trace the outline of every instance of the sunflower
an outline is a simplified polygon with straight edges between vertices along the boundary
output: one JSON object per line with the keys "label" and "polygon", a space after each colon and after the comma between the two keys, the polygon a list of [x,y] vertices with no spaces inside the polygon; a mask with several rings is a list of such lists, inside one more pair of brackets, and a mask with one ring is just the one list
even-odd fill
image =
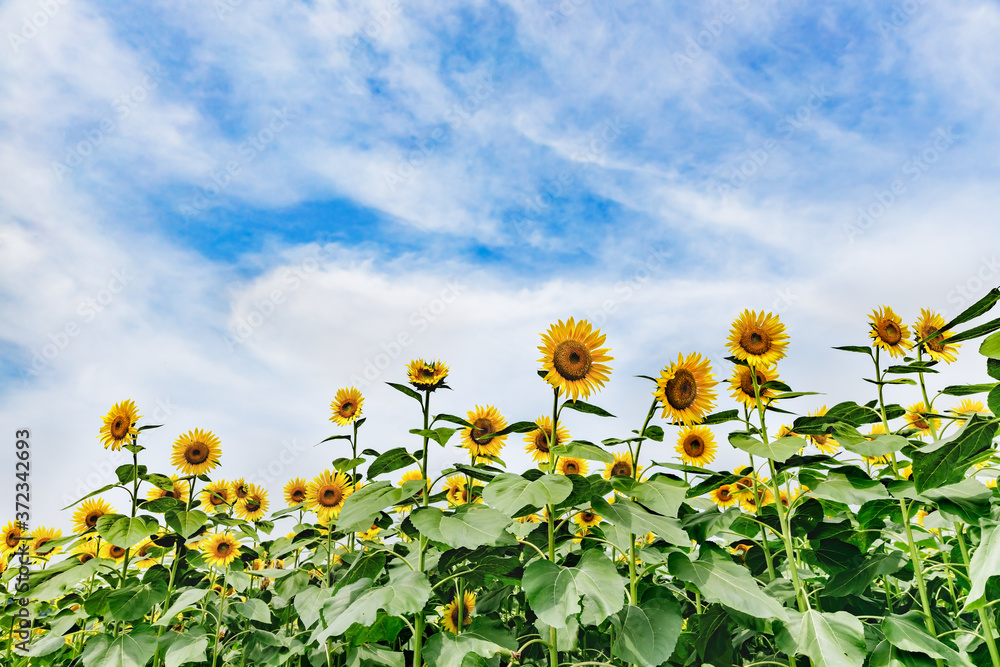
{"label": "sunflower", "polygon": [[588,509],[576,513],[573,518],[573,521],[582,528],[587,529],[591,527],[596,526],[601,523],[602,517],[597,514],[592,510]]}
{"label": "sunflower", "polygon": [[138,435],[138,430],[135,425],[142,416],[137,413],[137,408],[132,400],[126,400],[115,404],[103,418],[103,424],[97,437],[101,440],[106,450],[109,446],[116,451],[120,451],[123,444],[129,444],[129,440]]}
{"label": "sunflower", "polygon": [[286,502],[289,507],[293,507],[303,502],[306,499],[307,485],[305,478],[297,477],[290,480],[284,487],[284,497]]}
{"label": "sunflower", "polygon": [[714,460],[716,451],[716,444],[711,430],[702,426],[689,426],[680,431],[675,451],[679,453],[683,462],[689,465],[703,467]]}
{"label": "sunflower", "polygon": [[933,360],[938,361],[942,360],[950,364],[956,360],[958,349],[961,345],[957,343],[948,344],[947,340],[949,332],[940,330],[946,323],[941,315],[922,308],[920,317],[914,325],[914,335],[919,340],[931,336],[935,336],[921,345],[926,349]]}
{"label": "sunflower", "polygon": [[622,453],[615,453],[613,462],[607,464],[604,477],[609,480],[616,476],[633,477],[633,473],[637,474],[641,469],[641,465],[635,472],[633,469],[632,459],[630,454]]}
{"label": "sunflower", "polygon": [[768,481],[766,478],[762,478],[758,481],[756,486],[751,488],[748,492],[741,494],[738,499],[741,506],[746,512],[755,512],[761,507],[765,506],[774,502],[774,493],[767,487]]}
{"label": "sunflower", "polygon": [[[812,434],[807,437],[822,453],[830,455],[835,454],[839,448],[839,444],[831,435],[825,434]],[[814,412],[808,413],[808,416],[824,416],[827,412],[827,408],[824,404],[822,407]]]}
{"label": "sunflower", "polygon": [[234,494],[234,502],[245,498],[251,493],[251,484],[241,477],[234,480],[231,484],[231,488]]}
{"label": "sunflower", "polygon": [[235,512],[237,516],[247,521],[259,521],[263,519],[269,507],[269,503],[267,492],[254,484],[249,484],[249,491],[245,497],[236,501],[235,506]]}
{"label": "sunflower", "polygon": [[[742,404],[751,409],[756,409],[756,402],[752,376],[750,367],[737,365],[734,369],[733,375],[729,380],[733,397]],[[778,379],[777,367],[769,366],[755,366],[757,384],[762,404],[768,405],[775,392],[770,388],[760,388],[767,382]]]}
{"label": "sunflower", "polygon": [[720,508],[724,509],[730,507],[737,501],[736,497],[732,493],[730,484],[725,484],[710,492],[710,497]]}
{"label": "sunflower", "polygon": [[518,521],[523,524],[527,523],[536,524],[540,523],[540,519],[538,515],[533,513],[522,517],[518,517]]}
{"label": "sunflower", "polygon": [[231,507],[235,501],[234,495],[230,483],[225,480],[220,480],[207,484],[201,493],[202,506],[211,513],[218,513],[227,512]]}
{"label": "sunflower", "polygon": [[576,322],[571,316],[564,324],[562,320],[550,326],[547,332],[541,336],[543,344],[537,348],[544,355],[539,361],[547,372],[544,378],[549,384],[574,400],[588,397],[608,381],[611,369],[606,363],[614,358],[607,355],[609,348],[601,348],[606,338],[586,320]]}
{"label": "sunflower", "polygon": [[467,421],[475,427],[462,430],[462,446],[467,449],[477,462],[481,460],[490,460],[484,457],[498,457],[508,435],[496,436],[489,436],[489,434],[498,432],[506,428],[507,422],[495,407],[488,405],[484,407],[476,406],[476,410],[467,412]]}
{"label": "sunflower", "polygon": [[329,419],[341,426],[346,426],[354,422],[361,416],[364,399],[360,391],[355,387],[343,388],[338,390],[335,396],[335,400],[331,404],[332,415]]}
{"label": "sunflower", "polygon": [[99,518],[104,515],[114,513],[113,507],[102,498],[87,499],[74,513],[72,517],[74,532],[81,533],[96,527]]}
{"label": "sunflower", "polygon": [[[450,603],[440,609],[442,616],[440,623],[444,629],[457,635],[458,634],[459,612],[459,599],[457,594]],[[476,598],[476,595],[466,590],[463,597],[462,622],[463,626],[471,624],[471,616],[474,611]]]}
{"label": "sunflower", "polygon": [[873,345],[886,351],[893,357],[903,356],[912,346],[912,342],[908,340],[910,335],[908,327],[901,323],[901,319],[889,306],[874,310],[869,317],[872,321],[869,334],[873,341]]}
{"label": "sunflower", "polygon": [[[400,487],[404,486],[406,482],[424,479],[419,469],[417,470],[410,470],[403,473],[398,483]],[[407,514],[413,509],[413,505],[407,505],[403,506],[398,506],[395,508],[398,513],[403,514]],[[422,497],[423,492],[421,489],[416,496],[418,499]]]}
{"label": "sunflower", "polygon": [[563,457],[558,460],[557,467],[557,472],[564,475],[576,474],[585,476],[587,474],[589,465],[586,460],[570,457]]}
{"label": "sunflower", "polygon": [[730,550],[733,555],[738,556],[742,560],[744,560],[747,552],[755,545],[752,544],[742,543],[733,546]]}
{"label": "sunflower", "polygon": [[218,466],[220,462],[221,451],[220,440],[211,432],[196,428],[178,437],[173,446],[171,461],[174,467],[188,475],[199,475],[207,472]]}
{"label": "sunflower", "polygon": [[366,531],[357,532],[358,539],[365,541],[381,541],[381,539],[378,535],[382,529],[378,525],[374,524]]}
{"label": "sunflower", "polygon": [[980,401],[972,399],[962,399],[956,406],[950,409],[951,412],[957,415],[966,415],[970,416],[975,413],[985,413],[986,409],[983,403]]}
{"label": "sunflower", "polygon": [[59,552],[61,548],[57,546],[48,550],[43,554],[39,554],[39,550],[43,549],[45,544],[51,540],[60,538],[62,535],[62,531],[58,529],[41,526],[35,529],[31,534],[33,539],[30,545],[32,555],[37,556],[41,556],[45,558],[49,558]]}
{"label": "sunflower", "polygon": [[904,480],[908,480],[912,479],[912,465],[908,465],[899,469],[899,474]]}
{"label": "sunflower", "polygon": [[317,476],[307,485],[306,502],[306,508],[316,512],[322,523],[328,523],[329,519],[338,515],[346,499],[354,490],[351,480],[348,476],[338,471],[334,473],[327,470]]}
{"label": "sunflower", "polygon": [[189,484],[175,474],[170,476],[174,488],[171,492],[153,485],[147,492],[147,500],[155,500],[161,498],[170,497],[182,502],[187,502],[189,495]]}
{"label": "sunflower", "polygon": [[240,546],[238,540],[230,533],[227,532],[215,534],[203,541],[200,548],[207,564],[222,567],[228,566],[232,561],[236,559],[240,551]]}
{"label": "sunflower", "polygon": [[13,553],[19,549],[21,542],[21,538],[25,534],[18,524],[9,520],[0,533],[0,553]]}
{"label": "sunflower", "polygon": [[677,360],[663,369],[657,383],[657,390],[653,393],[659,400],[663,407],[662,419],[670,418],[676,422],[687,425],[700,423],[703,419],[715,406],[716,393],[713,389],[718,383],[714,379],[708,359],[704,359],[696,352],[685,356],[679,354]]}
{"label": "sunflower", "polygon": [[728,348],[736,358],[753,366],[769,366],[784,358],[789,336],[785,333],[785,327],[779,320],[777,315],[745,309],[738,319],[733,322],[728,340]]}
{"label": "sunflower", "polygon": [[158,562],[159,558],[151,556],[150,552],[158,546],[154,544],[151,537],[146,537],[133,547],[133,557],[137,559],[134,565],[139,569],[148,569]]}
{"label": "sunflower", "polygon": [[432,391],[444,386],[449,371],[448,367],[444,362],[438,361],[426,362],[422,359],[417,359],[410,362],[407,369],[408,377],[410,384],[419,390]]}
{"label": "sunflower", "polygon": [[930,435],[932,431],[932,426],[935,433],[940,429],[940,418],[933,418],[928,420],[926,416],[927,410],[922,401],[908,407],[905,417],[911,428],[916,430],[925,435]]}
{"label": "sunflower", "polygon": [[556,429],[555,442],[551,443],[552,435],[552,421],[550,417],[543,416],[534,421],[538,428],[528,433],[524,439],[527,444],[524,449],[531,454],[533,460],[539,463],[549,463],[549,448],[570,442],[570,435],[566,427],[560,426]]}
{"label": "sunflower", "polygon": [[733,470],[736,474],[741,476],[738,480],[730,484],[730,493],[739,500],[739,498],[750,493],[755,485],[760,484],[756,475],[752,470],[748,473],[744,475],[744,470],[748,469],[748,466],[736,466]]}
{"label": "sunflower", "polygon": [[79,542],[73,549],[72,555],[76,556],[81,563],[85,563],[93,558],[97,558],[99,554],[97,540],[89,540],[87,541]]}
{"label": "sunflower", "polygon": [[8,562],[5,556],[0,555],[0,576],[7,570],[8,566]]}
{"label": "sunflower", "polygon": [[101,545],[99,556],[106,559],[112,559],[119,563],[124,560],[127,549],[111,544],[110,542],[106,542]]}
{"label": "sunflower", "polygon": [[[469,502],[469,489],[467,489],[467,477],[464,475],[454,475],[446,479],[445,486],[446,496],[449,503],[453,506],[463,505]],[[476,495],[476,488],[483,485],[473,480],[472,494],[474,503],[483,503],[481,495]]]}

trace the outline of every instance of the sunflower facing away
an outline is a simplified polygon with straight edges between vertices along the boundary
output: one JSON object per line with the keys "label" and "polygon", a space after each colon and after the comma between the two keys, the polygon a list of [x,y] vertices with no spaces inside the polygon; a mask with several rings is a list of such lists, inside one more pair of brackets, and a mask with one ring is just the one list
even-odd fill
{"label": "sunflower facing away", "polygon": [[871,329],[869,333],[875,347],[886,351],[893,357],[903,356],[907,350],[911,349],[912,343],[909,339],[909,328],[901,323],[901,318],[888,306],[875,309],[869,317],[872,321],[870,325]]}
{"label": "sunflower facing away", "polygon": [[97,437],[101,439],[106,450],[109,446],[116,451],[120,450],[123,444],[129,444],[130,439],[136,437],[138,430],[135,425],[141,416],[137,412],[137,408],[132,400],[126,400],[115,404],[103,419],[103,424]]}
{"label": "sunflower facing away", "polygon": [[680,431],[675,451],[679,453],[683,462],[689,465],[703,467],[714,460],[716,451],[716,446],[713,434],[707,427],[699,426],[689,426]]}
{"label": "sunflower facing away", "polygon": [[168,491],[153,485],[147,492],[147,500],[155,500],[161,498],[169,497],[182,502],[187,502],[189,494],[189,484],[175,474],[170,476],[171,481],[173,485],[173,491]]}
{"label": "sunflower facing away", "polygon": [[737,500],[731,491],[731,485],[725,484],[710,492],[710,497],[720,508],[724,509],[733,505]]}
{"label": "sunflower facing away", "polygon": [[950,332],[940,330],[946,323],[942,316],[927,309],[922,308],[920,317],[914,325],[914,334],[917,340],[931,336],[935,337],[921,344],[934,361],[944,361],[950,364],[957,359],[958,348],[962,345],[958,343],[948,344],[947,339]]}
{"label": "sunflower facing away", "polygon": [[283,490],[286,503],[289,507],[293,507],[303,502],[306,498],[307,486],[307,481],[303,478],[297,477],[291,479],[285,486]]}
{"label": "sunflower facing away", "polygon": [[24,533],[14,521],[8,521],[8,523],[4,526],[0,535],[0,553],[13,553],[19,549],[21,542],[20,538]]}
{"label": "sunflower facing away", "polygon": [[209,483],[201,493],[202,504],[205,509],[215,513],[226,512],[235,498],[230,485],[225,479]]}
{"label": "sunflower facing away", "polygon": [[682,424],[698,424],[713,409],[716,394],[713,388],[718,384],[714,379],[708,359],[703,359],[699,353],[695,352],[685,356],[679,353],[677,361],[664,368],[657,382],[657,390],[653,392],[663,406],[662,418],[669,419]]}
{"label": "sunflower facing away", "polygon": [[613,462],[607,464],[604,477],[609,480],[616,476],[633,477],[633,473],[637,474],[642,470],[640,465],[638,471],[634,471],[631,455],[627,453],[615,453]]}
{"label": "sunflower facing away", "polygon": [[246,496],[238,500],[235,505],[235,512],[238,517],[248,521],[260,521],[265,516],[269,506],[269,502],[266,491],[253,484],[249,484],[249,491]]}
{"label": "sunflower facing away", "polygon": [[[821,453],[829,455],[835,454],[839,448],[839,444],[830,434],[814,434],[806,436],[814,444]],[[808,416],[824,416],[827,412],[827,408],[825,405],[814,412],[808,413]]]}
{"label": "sunflower facing away", "polygon": [[589,465],[586,460],[570,457],[563,457],[558,460],[557,467],[557,472],[564,475],[576,474],[584,476],[587,475]]}
{"label": "sunflower facing away", "polygon": [[566,427],[560,426],[556,429],[555,441],[550,443],[552,438],[552,419],[547,416],[542,416],[534,422],[539,428],[528,433],[523,440],[528,443],[525,447],[526,451],[531,454],[533,461],[540,463],[549,463],[550,444],[553,447],[570,442],[570,435]]}
{"label": "sunflower facing away", "polygon": [[317,513],[322,523],[327,523],[331,517],[337,517],[347,497],[355,490],[349,477],[339,471],[332,473],[326,470],[317,476],[307,485],[306,502],[306,507]]}
{"label": "sunflower facing away", "polygon": [[[444,629],[454,634],[458,635],[459,611],[459,600],[457,594],[451,602],[440,609],[442,616],[440,623]],[[466,590],[463,597],[462,626],[469,625],[472,621],[471,617],[475,607],[476,595]]]}
{"label": "sunflower facing away", "polygon": [[114,510],[108,502],[101,498],[93,498],[85,501],[82,504],[74,513],[72,517],[74,532],[81,533],[91,528],[96,528],[97,522],[100,517],[107,514],[113,514]]}
{"label": "sunflower facing away", "polygon": [[239,556],[240,548],[239,543],[235,537],[227,532],[212,535],[202,542],[201,549],[207,564],[219,567],[226,567]]}
{"label": "sunflower facing away", "polygon": [[447,365],[441,361],[426,362],[422,359],[418,359],[410,362],[407,369],[409,383],[418,390],[433,391],[444,386],[449,370]]}
{"label": "sunflower facing away", "polygon": [[[729,381],[732,395],[738,402],[751,409],[756,409],[756,402],[751,367],[737,365],[732,376]],[[758,388],[762,387],[767,382],[779,379],[776,367],[757,365],[755,369]],[[759,389],[762,404],[767,406],[775,393],[771,388]]]}
{"label": "sunflower facing away", "polygon": [[939,418],[929,418],[926,416],[927,410],[922,401],[908,407],[905,417],[910,427],[918,431],[923,435],[931,435],[932,431],[932,425],[935,433],[940,430],[941,423]]}
{"label": "sunflower facing away", "polygon": [[601,348],[607,338],[598,330],[594,330],[587,320],[576,321],[571,316],[565,323],[561,320],[550,326],[547,332],[541,335],[543,344],[537,347],[544,356],[539,360],[547,373],[544,378],[549,384],[574,400],[588,397],[608,381],[611,369],[605,362],[612,361],[613,357],[608,356],[609,348]]}
{"label": "sunflower facing away", "polygon": [[341,426],[346,426],[352,423],[358,419],[362,413],[362,408],[364,399],[360,391],[355,387],[343,388],[338,390],[335,396],[335,400],[331,404],[332,415],[329,419]]}
{"label": "sunflower facing away", "polygon": [[495,407],[488,405],[484,407],[476,406],[476,410],[467,412],[467,421],[476,428],[465,428],[462,432],[462,446],[467,449],[477,462],[483,457],[498,457],[508,435],[487,437],[507,427],[507,422]]}
{"label": "sunflower facing away", "polygon": [[728,347],[733,356],[753,366],[769,366],[784,358],[789,336],[785,333],[785,327],[775,314],[746,310],[733,322],[728,340]]}
{"label": "sunflower facing away", "polygon": [[219,465],[221,453],[221,442],[212,432],[196,428],[178,437],[173,446],[171,462],[174,467],[187,475],[199,475],[210,471]]}

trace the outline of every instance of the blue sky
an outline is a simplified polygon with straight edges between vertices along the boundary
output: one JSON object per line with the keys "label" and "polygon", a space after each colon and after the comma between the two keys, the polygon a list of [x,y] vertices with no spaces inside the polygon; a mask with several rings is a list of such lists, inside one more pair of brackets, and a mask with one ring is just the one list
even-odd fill
{"label": "blue sky", "polygon": [[[0,8],[0,169],[0,419],[8,430],[28,425],[38,434],[37,485],[54,490],[38,507],[41,522],[64,525],[56,506],[89,478],[104,480],[109,455],[96,441],[100,415],[126,397],[166,426],[151,440],[150,465],[165,469],[170,442],[193,427],[212,429],[224,439],[226,476],[255,476],[285,447],[296,449],[295,463],[256,478],[275,492],[290,475],[313,476],[332,458],[312,445],[335,430],[326,413],[337,388],[358,381],[381,353],[393,362],[365,385],[371,442],[391,444],[413,424],[383,380],[399,381],[410,357],[447,358],[458,386],[441,408],[457,413],[491,402],[511,419],[533,419],[544,411],[547,390],[534,377],[539,332],[557,319],[588,317],[605,331],[616,358],[615,378],[599,400],[623,416],[616,425],[579,422],[582,438],[622,434],[643,416],[649,389],[629,376],[654,373],[680,352],[701,351],[727,379],[723,341],[733,318],[745,307],[777,311],[790,328],[794,349],[781,373],[796,388],[828,392],[797,411],[868,395],[858,369],[828,347],[866,341],[866,314],[889,303],[911,324],[923,306],[952,316],[1000,281],[995,224],[1000,94],[1000,4],[986,1],[827,4],[741,0],[700,3],[471,2],[449,7],[433,2],[171,2],[136,7],[67,1],[46,9],[35,0],[16,0]],[[947,372],[974,382],[984,373],[970,353]],[[725,451],[720,466],[740,462]]]}

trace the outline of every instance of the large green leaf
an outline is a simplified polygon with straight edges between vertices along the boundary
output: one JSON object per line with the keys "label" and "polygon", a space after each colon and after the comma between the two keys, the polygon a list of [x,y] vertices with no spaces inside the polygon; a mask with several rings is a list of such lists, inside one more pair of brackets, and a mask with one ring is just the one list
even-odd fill
{"label": "large green leaf", "polygon": [[157,626],[168,626],[175,623],[175,617],[184,611],[193,607],[206,596],[209,591],[207,588],[190,588],[185,590],[182,590],[170,607],[154,625]]}
{"label": "large green leaf", "polygon": [[258,598],[251,598],[244,601],[238,601],[232,604],[232,608],[235,612],[245,619],[265,623],[271,623],[271,614],[267,603]]}
{"label": "large green leaf", "polygon": [[367,626],[374,624],[380,609],[393,616],[413,614],[424,608],[432,591],[425,573],[407,570],[401,574],[392,578],[386,586],[371,588],[371,580],[363,579],[342,589],[332,598],[324,603],[321,612],[323,622],[312,637],[312,641],[324,642],[326,638],[343,634],[354,622]]}
{"label": "large green leaf", "polygon": [[981,344],[979,351],[981,354],[989,358],[996,359],[1000,359],[1000,332],[996,332],[987,337]]}
{"label": "large green leaf", "polygon": [[890,434],[883,434],[876,437],[872,440],[866,440],[863,442],[855,442],[841,441],[845,449],[863,456],[884,456],[894,452],[899,451],[910,444],[908,440],[902,436]]}
{"label": "large green leaf", "polygon": [[551,451],[552,455],[560,457],[571,457],[600,462],[608,464],[613,463],[615,459],[613,454],[593,443],[582,441],[574,441],[569,443],[553,447]]}
{"label": "large green leaf", "polygon": [[826,479],[810,487],[810,495],[818,498],[846,504],[856,504],[861,505],[869,501],[889,498],[889,494],[881,483],[862,474],[856,474],[843,467],[829,473]]}
{"label": "large green leaf", "polygon": [[678,509],[685,499],[689,485],[682,481],[672,479],[663,475],[659,475],[652,480],[640,482],[627,477],[617,477],[612,480],[612,486],[617,490],[625,495],[633,498],[642,505],[659,514],[676,518]]}
{"label": "large green leaf", "polygon": [[522,583],[523,588],[533,611],[547,625],[560,629],[568,628],[571,619],[579,614],[581,622],[586,625],[597,625],[610,615],[619,611],[624,605],[624,578],[619,575],[615,566],[604,554],[594,550],[587,550],[575,568],[563,567],[546,560],[536,560],[525,568]]}
{"label": "large green leaf", "polygon": [[347,657],[347,667],[405,667],[405,657],[403,653],[392,651],[369,644],[364,644],[351,649]]}
{"label": "large green leaf", "polygon": [[905,651],[925,653],[933,658],[944,660],[948,666],[974,667],[967,656],[955,650],[928,633],[922,615],[914,610],[903,615],[889,615],[884,618],[881,627],[887,641],[898,648]]}
{"label": "large green leaf", "polygon": [[636,534],[653,533],[672,544],[686,547],[690,545],[690,538],[681,526],[679,520],[649,512],[641,506],[629,500],[621,498],[616,498],[614,503],[609,503],[602,498],[595,498],[590,505],[604,519],[630,533]]}
{"label": "large green leaf", "polygon": [[960,520],[971,525],[978,525],[981,518],[989,517],[992,491],[976,478],[967,478],[958,483],[927,490],[919,496],[937,504],[939,509],[953,521]]}
{"label": "large green leaf", "polygon": [[963,612],[983,607],[986,603],[985,594],[987,582],[991,577],[1000,575],[1000,531],[994,522],[983,522],[982,538],[979,546],[973,554],[970,563],[969,574],[971,585]]}
{"label": "large green leaf", "polygon": [[109,619],[117,621],[131,621],[141,618],[151,611],[154,605],[158,605],[166,599],[167,589],[167,582],[156,578],[140,581],[130,581],[128,585],[109,594],[108,601],[110,608]]}
{"label": "large green leaf", "polygon": [[413,512],[410,516],[410,521],[417,530],[427,538],[454,548],[462,547],[472,549],[482,546],[493,546],[505,543],[513,543],[515,538],[505,531],[512,521],[507,515],[497,510],[479,505],[465,505],[450,515],[435,507],[422,508]]}
{"label": "large green leaf", "polygon": [[936,661],[922,654],[903,651],[883,640],[876,647],[869,658],[868,667],[936,667]]}
{"label": "large green leaf", "polygon": [[86,644],[82,658],[85,667],[144,667],[153,656],[157,643],[156,634],[147,627],[133,628],[115,638],[105,634],[89,638]]}
{"label": "large green leaf", "polygon": [[612,620],[617,630],[612,650],[613,655],[628,663],[640,665],[644,667],[656,667],[665,663],[673,652],[684,621],[679,604],[672,598],[656,598],[637,606],[629,605]]}
{"label": "large green leaf", "polygon": [[107,514],[100,517],[97,522],[97,532],[105,540],[116,546],[123,548],[130,548],[145,538],[156,533],[160,528],[158,521],[152,517],[144,516],[130,517],[117,514]]}
{"label": "large green leaf", "polygon": [[165,655],[165,667],[174,667],[193,662],[205,662],[208,643],[207,635],[194,635],[186,633],[171,633],[171,639]]}
{"label": "large green leaf", "polygon": [[797,453],[805,444],[803,439],[798,437],[785,437],[765,443],[757,439],[742,433],[734,432],[729,435],[729,440],[732,445],[755,456],[771,459],[776,462],[783,462]]}
{"label": "large green leaf", "polygon": [[517,511],[525,507],[540,508],[548,504],[556,505],[566,499],[573,490],[573,482],[564,475],[545,475],[531,482],[518,474],[503,473],[495,477],[483,490],[483,499],[486,504],[509,516],[514,516]]}
{"label": "large green leaf", "polygon": [[377,515],[384,509],[392,506],[407,498],[411,497],[424,487],[424,483],[420,479],[408,482],[402,487],[395,487],[390,481],[379,481],[364,487],[348,496],[337,519],[337,528],[344,532],[351,532],[369,530]]}
{"label": "large green leaf", "polygon": [[791,611],[788,618],[777,635],[778,648],[790,655],[805,655],[811,659],[815,667],[862,667],[867,652],[863,626],[859,619],[846,612],[822,613],[812,609],[802,613]]}
{"label": "large green leaf", "polygon": [[912,458],[913,476],[917,492],[921,493],[928,489],[957,483],[964,479],[966,471],[982,452],[990,448],[997,429],[997,420],[976,414],[971,417],[958,432],[948,438],[931,443],[915,451]]}
{"label": "large green leaf", "polygon": [[28,592],[27,597],[34,600],[45,601],[54,600],[65,596],[67,592],[84,580],[90,577],[99,571],[113,569],[107,564],[111,561],[96,559],[92,559],[83,564],[71,563],[69,568],[49,576],[49,572],[43,571],[37,578],[30,579],[34,588]]}
{"label": "large green leaf", "polygon": [[840,597],[850,595],[858,595],[864,592],[877,576],[891,574],[901,569],[909,560],[900,552],[894,552],[887,554],[870,554],[861,565],[855,568],[849,568],[830,577],[824,589],[824,594],[831,597]]}
{"label": "large green leaf", "polygon": [[398,447],[387,451],[378,456],[369,466],[367,473],[368,479],[373,479],[379,475],[412,465],[417,460],[403,447]]}
{"label": "large green leaf", "polygon": [[184,538],[188,539],[200,530],[208,522],[208,515],[199,510],[184,511],[180,510],[168,512],[165,516],[166,524]]}
{"label": "large green leaf", "polygon": [[769,596],[760,588],[747,569],[733,562],[729,555],[715,548],[703,548],[700,557],[694,562],[687,555],[677,552],[670,554],[668,561],[669,571],[676,577],[695,586],[707,601],[719,603],[736,610],[758,618],[787,620],[787,610],[774,598]]}
{"label": "large green leaf", "polygon": [[518,646],[517,642],[498,622],[475,616],[471,625],[457,636],[447,632],[438,632],[427,641],[425,652],[428,664],[437,667],[464,667],[466,657],[471,654],[489,660],[498,655],[503,655],[509,658]]}

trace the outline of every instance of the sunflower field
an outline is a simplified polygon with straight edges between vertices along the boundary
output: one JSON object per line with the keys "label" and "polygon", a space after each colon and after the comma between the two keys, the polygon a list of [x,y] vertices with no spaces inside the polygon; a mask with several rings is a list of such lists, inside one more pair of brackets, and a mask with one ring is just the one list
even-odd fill
{"label": "sunflower field", "polygon": [[[562,666],[761,665],[836,667],[999,666],[996,605],[1000,598],[1000,514],[994,441],[1000,422],[1000,319],[981,321],[1000,299],[998,288],[949,322],[925,309],[911,327],[888,306],[871,312],[868,339],[835,348],[870,387],[864,396],[804,415],[794,412],[795,399],[815,392],[795,391],[779,378],[791,339],[777,315],[744,310],[718,348],[728,351],[725,381],[699,351],[685,351],[649,377],[650,402],[618,436],[595,443],[563,426],[565,410],[584,413],[584,421],[616,419],[593,399],[608,388],[614,359],[602,333],[585,320],[558,321],[541,336],[538,376],[552,388],[552,402],[524,421],[509,420],[490,404],[461,416],[434,412],[434,392],[449,390],[447,363],[414,359],[392,386],[413,413],[408,446],[358,450],[365,397],[353,386],[336,391],[330,419],[341,431],[322,441],[346,454],[312,479],[289,479],[280,502],[251,482],[220,478],[224,444],[211,432],[196,427],[174,440],[170,473],[148,471],[141,454],[157,440],[130,399],[112,406],[98,435],[105,448],[130,451],[133,462],[117,468],[117,482],[94,491],[71,507],[74,534],[7,521],[0,538],[0,664],[117,667],[203,665],[316,667],[537,665]],[[977,343],[990,383],[939,386],[936,365],[952,363]],[[536,465],[523,472],[506,469],[503,448],[524,447]],[[733,448],[745,462],[731,470],[711,467],[720,447]],[[115,508],[102,496],[115,489],[128,494],[128,506]]]}

